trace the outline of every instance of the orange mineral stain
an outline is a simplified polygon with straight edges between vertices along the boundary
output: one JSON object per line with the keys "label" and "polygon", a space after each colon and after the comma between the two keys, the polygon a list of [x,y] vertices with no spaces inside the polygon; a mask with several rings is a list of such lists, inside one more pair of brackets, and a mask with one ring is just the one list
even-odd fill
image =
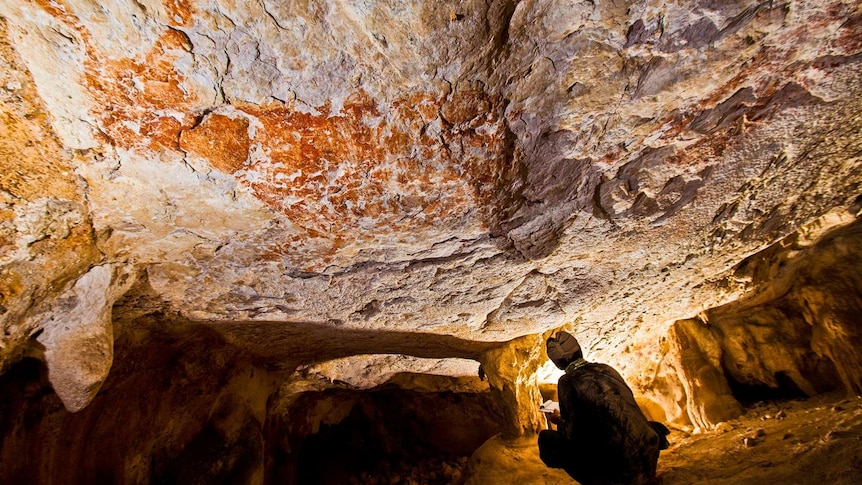
{"label": "orange mineral stain", "polygon": [[[406,232],[419,226],[450,224],[472,212],[489,210],[484,205],[494,205],[493,194],[487,188],[494,176],[483,171],[496,169],[493,160],[502,160],[503,139],[497,132],[482,135],[470,127],[450,128],[447,137],[431,136],[426,133],[427,122],[440,116],[443,96],[413,95],[391,104],[386,116],[378,111],[376,102],[360,92],[335,116],[305,113],[283,105],[260,106],[244,105],[237,107],[260,122],[254,142],[259,144],[268,159],[251,163],[248,182],[257,197],[286,215],[295,223],[317,237],[333,238],[338,235],[360,240],[364,231]],[[457,155],[447,145],[446,138],[457,138],[461,147]],[[474,119],[481,115],[474,111],[455,119]],[[490,107],[493,101],[485,95],[484,107]],[[495,123],[490,113],[487,119],[477,123]],[[319,113],[329,113],[329,106],[323,106]]]}
{"label": "orange mineral stain", "polygon": [[[86,51],[84,82],[97,105],[96,117],[105,142],[134,151],[180,150],[206,159],[213,168],[233,176],[263,202],[286,216],[300,232],[266,251],[287,253],[310,239],[320,239],[318,246],[332,252],[351,242],[391,236],[395,239],[415,233],[419,229],[470,223],[492,226],[510,214],[515,196],[508,190],[523,171],[513,162],[503,118],[503,100],[475,89],[448,93],[414,91],[394,100],[374,99],[360,90],[346,100],[336,114],[328,103],[310,114],[289,103],[257,104],[233,103],[238,113],[202,115],[204,104],[184,87],[187,78],[174,67],[193,47],[181,30],[166,29],[142,58],[118,58],[99,51],[89,32],[62,1],[38,0],[43,9],[76,31]],[[188,0],[166,0],[163,4],[173,26],[189,25],[194,16]]]}
{"label": "orange mineral stain", "polygon": [[[192,126],[194,119],[192,112],[198,100],[186,93],[181,86],[186,79],[173,68],[174,62],[189,51],[191,47],[185,35],[177,30],[166,30],[156,41],[144,59],[114,58],[98,50],[90,33],[62,0],[37,0],[37,5],[77,33],[85,49],[84,81],[94,99],[101,108],[99,112],[94,113],[100,120],[100,129],[112,144],[125,148],[178,149],[179,131]],[[183,10],[190,15],[191,9],[182,10],[179,6],[186,4],[181,1],[171,1],[168,10],[181,19]]]}
{"label": "orange mineral stain", "polygon": [[213,167],[223,172],[232,174],[242,168],[248,156],[250,145],[250,139],[248,134],[249,120],[242,118],[233,118],[218,114],[214,114],[205,118],[201,124],[192,129],[183,131],[180,136],[179,147],[187,152],[208,159]]}

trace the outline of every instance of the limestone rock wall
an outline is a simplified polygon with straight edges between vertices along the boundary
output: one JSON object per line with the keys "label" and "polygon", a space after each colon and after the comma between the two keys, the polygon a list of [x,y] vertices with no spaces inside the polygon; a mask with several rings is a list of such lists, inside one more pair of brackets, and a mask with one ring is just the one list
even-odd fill
{"label": "limestone rock wall", "polygon": [[266,418],[266,400],[272,384],[265,369],[254,365],[243,352],[228,345],[217,335],[204,329],[174,328],[168,330],[140,322],[133,331],[117,327],[114,365],[100,391],[86,408],[71,414],[60,387],[48,381],[50,369],[36,359],[25,359],[1,377],[2,409],[0,421],[3,438],[0,442],[0,481],[7,483],[50,483],[67,484],[133,482],[138,483],[194,483],[220,481],[239,483],[261,483],[264,477],[264,441],[263,428]]}
{"label": "limestone rock wall", "polygon": [[482,357],[483,372],[487,374],[491,392],[503,413],[501,436],[505,439],[512,439],[527,435],[535,434],[546,425],[538,407],[543,401],[540,394],[537,373],[538,368],[548,356],[544,351],[544,340],[540,334],[512,340],[504,346],[487,351]]}
{"label": "limestone rock wall", "polygon": [[[843,387],[850,396],[859,395],[860,359],[857,343],[859,338],[858,311],[862,288],[858,279],[858,256],[862,250],[862,227],[853,214],[837,213],[823,218],[784,240],[747,259],[734,270],[734,278],[746,282],[750,290],[743,298],[723,306],[707,310],[696,318],[677,321],[666,338],[664,359],[654,380],[644,388],[669,413],[664,416],[678,424],[691,424],[700,430],[741,414],[740,404],[773,398],[811,396]],[[667,392],[680,387],[685,401],[679,400],[680,393]]]}
{"label": "limestone rock wall", "polygon": [[[839,238],[820,260],[820,220],[856,218],[862,173],[862,11],[853,0],[638,2],[547,0],[394,1],[310,0],[301,2],[8,0],[0,3],[0,349],[0,372],[27,356],[47,362],[47,375],[66,408],[86,413],[67,422],[52,407],[37,427],[36,441],[65,426],[100,433],[96,412],[123,419],[109,403],[131,399],[138,414],[147,417],[146,385],[116,366],[132,366],[140,354],[117,353],[119,337],[158,354],[161,343],[197,356],[199,343],[227,350],[192,361],[220,368],[235,355],[237,367],[211,380],[180,379],[166,404],[197,416],[193,429],[177,428],[167,412],[154,419],[167,434],[140,431],[141,448],[128,456],[197,456],[210,441],[241,453],[221,464],[203,461],[188,469],[196,476],[260,476],[265,404],[258,380],[271,373],[288,385],[340,380],[365,389],[394,372],[429,372],[437,358],[483,362],[508,436],[534,432],[540,424],[535,383],[543,333],[565,326],[579,337],[590,359],[611,363],[645,395],[645,405],[675,422],[707,428],[738,386],[791,386],[807,394],[835,384],[860,393],[857,312],[853,235]],[[143,477],[124,457],[113,456],[112,476]],[[16,435],[0,453],[36,446]],[[206,403],[239,400],[236,416]],[[172,458],[156,459],[158,473],[172,474]],[[813,246],[784,253],[790,240]]]}
{"label": "limestone rock wall", "polygon": [[[812,242],[801,235],[782,242],[779,248],[744,263],[739,271],[752,275],[754,285],[763,287],[751,299],[759,305],[755,306],[745,300],[707,312],[711,326],[717,327],[726,352],[724,365],[730,378],[742,383],[761,383],[771,387],[790,385],[809,395],[823,391],[839,383],[851,395],[860,395],[860,357],[857,350],[860,332],[857,315],[860,301],[858,258],[862,245],[859,221],[828,231]],[[757,279],[770,277],[759,285]],[[770,297],[775,298],[767,302],[757,301]]]}
{"label": "limestone rock wall", "polygon": [[[834,207],[850,204],[858,181],[859,14],[856,2],[722,3],[664,4],[544,0],[458,3],[309,1],[288,8],[267,2],[244,5],[216,2],[4,2],[8,56],[15,56],[24,101],[48,113],[41,128],[65,155],[63,183],[77,187],[79,210],[53,209],[62,227],[78,224],[91,241],[85,261],[127,262],[146,272],[167,310],[196,320],[311,322],[366,329],[395,328],[497,342],[574,323],[600,356],[612,358],[627,348],[655,353],[653,334],[665,332],[668,322],[732,300],[738,294],[710,285],[742,259]],[[38,224],[15,232],[14,248],[25,245]],[[66,281],[58,269],[48,279]]]}
{"label": "limestone rock wall", "polygon": [[[291,394],[273,398],[268,425],[268,463],[273,483],[340,483],[362,475],[376,477],[409,473],[424,458],[459,458],[464,461],[489,438],[499,433],[502,419],[499,408],[487,389],[456,392],[446,391],[425,391],[390,385],[367,391],[332,389]],[[446,388],[446,382],[438,382],[436,386]]]}
{"label": "limestone rock wall", "polygon": [[717,423],[740,416],[742,409],[740,405],[735,399],[720,366],[721,347],[708,329],[700,328],[701,322],[694,320],[682,320],[675,323],[667,337],[671,344],[669,351],[671,357],[670,366],[677,370],[678,378],[686,396],[685,409],[696,430],[708,429]]}
{"label": "limestone rock wall", "polygon": [[57,137],[51,125],[53,116],[39,99],[37,89],[22,58],[9,43],[7,21],[0,19],[0,112],[0,228],[0,327],[4,328],[0,347],[0,372],[27,354],[29,340],[41,331],[39,316],[48,312],[59,295],[70,288],[101,256],[96,247],[85,185],[75,172],[73,158]]}
{"label": "limestone rock wall", "polygon": [[115,362],[109,376],[86,408],[76,409],[68,403],[63,387],[52,381],[50,365],[33,358],[23,359],[0,378],[0,482],[7,483],[301,483],[316,482],[339,483],[362,472],[383,476],[407,472],[420,460],[452,460],[451,477],[475,449],[506,426],[501,406],[476,374],[459,377],[401,373],[370,389],[307,374],[301,378],[240,346],[234,345],[209,326],[167,320],[154,315],[130,318],[126,315],[115,322]]}

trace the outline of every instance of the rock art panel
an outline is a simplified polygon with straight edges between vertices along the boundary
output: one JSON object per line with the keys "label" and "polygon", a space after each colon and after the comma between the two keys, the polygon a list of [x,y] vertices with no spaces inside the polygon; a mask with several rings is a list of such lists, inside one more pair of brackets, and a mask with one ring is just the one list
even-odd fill
{"label": "rock art panel", "polygon": [[[180,150],[207,161],[207,166],[189,165],[206,173],[213,168],[234,176],[242,185],[305,232],[282,243],[289,248],[302,243],[300,237],[323,239],[330,254],[348,243],[379,241],[381,236],[363,236],[369,231],[392,232],[396,245],[419,227],[456,227],[473,232],[496,226],[498,218],[505,217],[509,179],[517,174],[517,168],[512,169],[500,98],[490,95],[478,84],[435,83],[432,90],[413,90],[385,98],[371,98],[360,86],[335,102],[329,100],[312,108],[295,98],[270,98],[253,103],[243,99],[227,99],[220,111],[235,112],[230,116],[214,113],[200,83],[208,78],[195,55],[214,56],[203,41],[222,43],[222,38],[206,30],[212,27],[191,18],[192,12],[206,19],[223,15],[207,8],[176,15],[174,7],[156,8],[152,17],[136,26],[119,22],[115,27],[141,44],[125,47],[111,44],[112,33],[82,21],[94,14],[109,22],[126,7],[112,4],[96,15],[85,5],[46,2],[13,12],[40,31],[60,28],[71,33],[68,41],[77,52],[78,81],[85,85],[91,110],[78,116],[98,127],[94,137],[111,146],[137,152],[159,151],[174,164],[183,159]],[[231,69],[242,65],[246,48],[263,49],[246,43],[227,45],[223,53]],[[144,19],[149,10],[140,4],[141,12],[130,12],[133,18]],[[252,64],[247,74],[255,76],[262,67]],[[126,57],[106,49],[111,47],[125,51]],[[326,17],[336,26],[342,19]],[[241,128],[251,123],[247,136]],[[282,28],[271,12],[267,14]],[[264,42],[281,42],[265,37]]]}
{"label": "rock art panel", "polygon": [[[687,8],[644,1],[628,6],[555,1],[447,3],[434,9],[421,2],[302,2],[289,8],[271,3],[103,2],[101,6],[68,0],[61,2],[10,3],[6,8],[15,47],[26,61],[62,144],[75,150],[74,168],[84,179],[99,249],[110,259],[132,259],[151,266],[153,280],[171,309],[199,319],[267,318],[291,322],[303,319],[377,328],[399,326],[505,340],[575,321],[585,323],[584,339],[605,342],[602,327],[624,334],[635,327],[639,346],[654,346],[650,333],[699,311],[699,300],[720,304],[725,295],[698,284],[836,205],[846,204],[859,177],[853,139],[858,130],[858,12],[852,3],[835,1],[822,9],[805,3],[710,3]],[[513,314],[512,324],[484,326],[512,310],[507,293],[531,271],[557,275],[586,272],[581,285],[556,282],[552,288],[576,288],[584,293],[543,300],[540,318]],[[407,285],[398,273],[413,260],[441,268]],[[616,337],[595,348],[610,355],[626,346]],[[452,275],[448,258],[467,254],[464,269]],[[36,59],[48,59],[57,77]]]}

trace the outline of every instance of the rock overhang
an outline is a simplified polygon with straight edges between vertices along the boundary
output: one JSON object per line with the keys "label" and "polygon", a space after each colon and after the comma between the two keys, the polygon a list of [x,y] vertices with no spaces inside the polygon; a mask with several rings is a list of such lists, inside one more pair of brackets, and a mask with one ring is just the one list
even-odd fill
{"label": "rock overhang", "polygon": [[[79,273],[98,263],[127,264],[144,274],[134,291],[160,302],[160,310],[214,325],[257,321],[257,326],[314,324],[321,328],[449,335],[470,341],[501,342],[567,325],[581,335],[593,355],[623,363],[633,357],[648,358],[671,322],[736,298],[746,289],[728,279],[736,263],[832,210],[852,209],[860,180],[860,14],[853,2],[697,4],[687,6],[566,4],[552,1],[486,2],[431,7],[426,3],[304,2],[295,5],[157,2],[64,2],[9,3],[2,11],[24,89],[6,91],[43,108],[51,122],[38,129],[55,140],[75,195],[55,194],[85,216],[69,218],[71,210],[35,211],[91,235]],[[23,194],[5,203],[17,228],[27,226],[25,204],[36,204],[38,194]],[[21,327],[16,338],[37,331],[24,302],[4,325]],[[43,224],[41,232],[64,242],[63,224]],[[16,238],[38,238],[16,229]]]}

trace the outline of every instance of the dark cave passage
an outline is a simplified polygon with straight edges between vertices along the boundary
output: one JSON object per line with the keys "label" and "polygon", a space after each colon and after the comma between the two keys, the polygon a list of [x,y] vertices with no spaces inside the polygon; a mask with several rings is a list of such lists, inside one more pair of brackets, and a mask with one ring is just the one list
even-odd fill
{"label": "dark cave passage", "polygon": [[[275,457],[272,469],[272,483],[320,484],[324,485],[348,483],[405,483],[410,478],[429,484],[451,484],[460,474],[460,469],[475,450],[499,431],[500,414],[489,393],[425,392],[390,387],[366,391],[336,390],[306,393],[294,402],[287,415],[277,416],[270,421],[270,435],[283,435],[286,439],[273,438],[272,442],[280,445],[270,453]],[[343,414],[340,420],[332,422],[333,415]]]}
{"label": "dark cave passage", "polygon": [[727,376],[727,381],[734,398],[744,407],[748,407],[758,403],[764,402],[788,400],[795,399],[804,399],[810,397],[797,386],[791,378],[784,372],[776,372],[775,379],[778,384],[777,388],[762,383],[754,384],[743,383],[735,380],[731,376]]}
{"label": "dark cave passage", "polygon": [[[76,414],[66,411],[47,379],[48,369],[39,359],[25,358],[0,377],[0,454],[11,466],[0,468],[0,483],[116,483],[130,480],[136,483],[169,484],[262,483],[293,484],[406,483],[411,477],[419,483],[442,484],[455,482],[468,458],[483,443],[499,432],[503,416],[486,385],[464,384],[465,380],[441,376],[399,374],[397,382],[366,390],[343,387],[314,391],[281,393],[282,374],[270,374],[216,334],[199,327],[177,329],[178,335],[156,330],[148,336],[161,342],[158,352],[135,344],[128,329],[118,327],[118,345],[112,374],[91,405]],[[66,470],[67,459],[79,464],[72,470]],[[195,345],[180,345],[177,335]]]}

